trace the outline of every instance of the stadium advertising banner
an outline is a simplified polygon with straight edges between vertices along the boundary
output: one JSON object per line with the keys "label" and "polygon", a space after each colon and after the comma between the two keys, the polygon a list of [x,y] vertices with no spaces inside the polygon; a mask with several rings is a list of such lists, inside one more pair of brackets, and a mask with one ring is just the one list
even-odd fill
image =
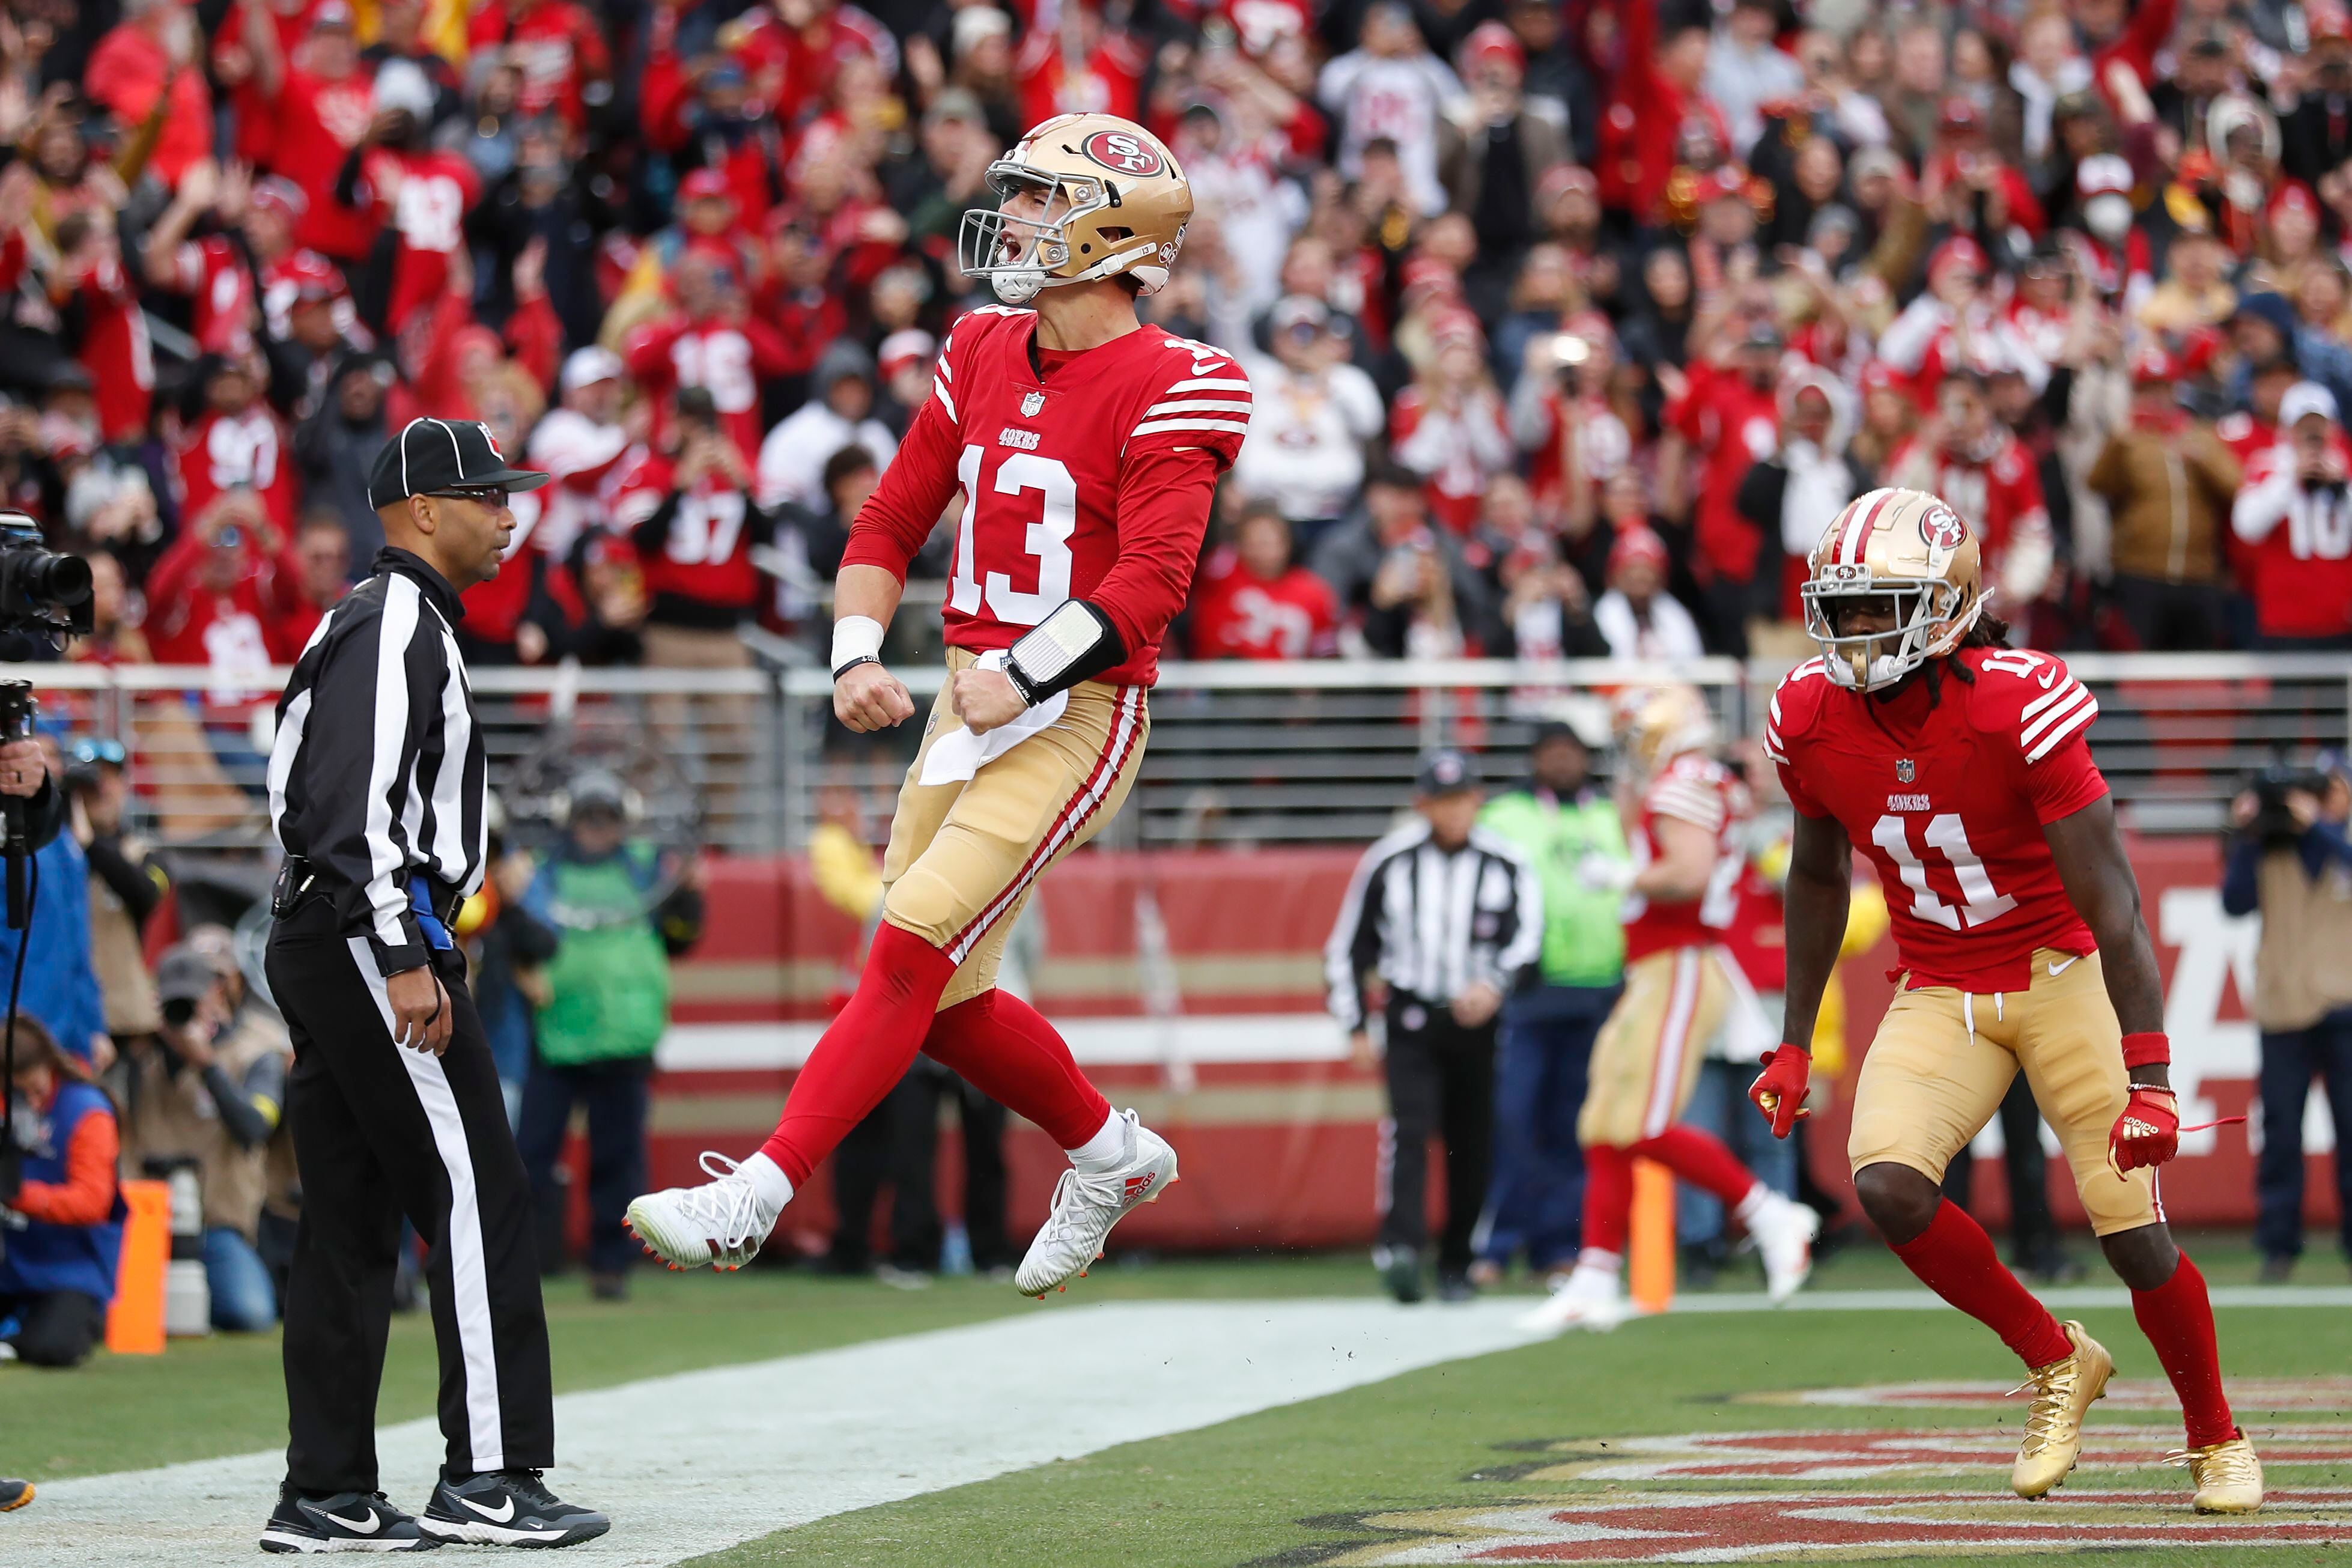
{"label": "stadium advertising banner", "polygon": [[[1347,1063],[1344,1039],[1323,1011],[1321,949],[1358,855],[1354,849],[1287,849],[1155,855],[1081,854],[1045,879],[1030,993],[1116,1103],[1135,1105],[1186,1152],[1185,1182],[1121,1231],[1129,1243],[1176,1248],[1355,1245],[1371,1237],[1381,1086]],[[853,973],[859,931],[820,900],[799,860],[736,859],[711,863],[709,936],[677,972],[677,1023],[662,1047],[653,1124],[655,1183],[690,1179],[704,1147],[740,1152],[767,1132],[795,1071]],[[2246,1011],[2258,926],[2221,913],[2218,848],[2209,841],[2154,839],[2134,845],[2148,919],[2168,982],[2168,1018],[2184,1124],[2252,1111],[2258,1037]],[[2184,1225],[2252,1223],[2257,1124],[2184,1134],[2180,1158],[2163,1173],[2167,1213]],[[1847,1088],[1891,989],[1892,944],[1841,968],[1849,1000],[1850,1064],[1835,1100],[1811,1124],[1810,1155],[1826,1183],[1843,1188]],[[1015,1225],[1041,1216],[1063,1158],[1036,1130],[1017,1123],[1010,1152]],[[802,1245],[820,1245],[832,1222],[822,1191],[796,1201],[785,1221]],[[1979,1211],[1990,1220],[2006,1217],[2000,1162],[1978,1162]],[[940,1158],[945,1213],[956,1213],[957,1160],[950,1130]],[[2053,1172],[2052,1196],[2069,1225],[2083,1223],[2072,1185]],[[2305,1141],[2314,1155],[2332,1147],[2315,1090]],[[2332,1183],[2315,1178],[2308,1185],[2314,1220],[2333,1216]],[[1980,1154],[1998,1152],[1998,1125],[1977,1144]]]}

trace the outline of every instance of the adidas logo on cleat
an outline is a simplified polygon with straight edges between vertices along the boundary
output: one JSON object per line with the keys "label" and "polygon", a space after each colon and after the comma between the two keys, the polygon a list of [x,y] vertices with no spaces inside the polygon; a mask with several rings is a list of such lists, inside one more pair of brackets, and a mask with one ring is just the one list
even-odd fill
{"label": "adidas logo on cleat", "polygon": [[1157,1180],[1157,1173],[1147,1173],[1142,1174],[1128,1178],[1124,1184],[1124,1199],[1129,1205],[1142,1199]]}

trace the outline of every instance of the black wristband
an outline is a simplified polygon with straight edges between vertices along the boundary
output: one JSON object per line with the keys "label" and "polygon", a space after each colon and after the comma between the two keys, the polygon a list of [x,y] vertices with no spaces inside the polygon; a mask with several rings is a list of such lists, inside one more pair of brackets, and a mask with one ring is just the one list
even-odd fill
{"label": "black wristband", "polygon": [[861,654],[848,659],[832,672],[832,679],[837,682],[840,678],[849,670],[861,665],[873,664],[877,665],[881,662],[877,655],[867,654]]}

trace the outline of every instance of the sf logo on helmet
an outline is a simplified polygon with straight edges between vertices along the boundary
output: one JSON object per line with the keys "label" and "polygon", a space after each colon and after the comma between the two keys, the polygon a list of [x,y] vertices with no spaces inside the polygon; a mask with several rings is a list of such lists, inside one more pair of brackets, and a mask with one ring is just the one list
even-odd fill
{"label": "sf logo on helmet", "polygon": [[1136,176],[1147,176],[1161,172],[1165,163],[1158,153],[1143,143],[1137,136],[1123,132],[1098,132],[1086,140],[1080,150],[1088,159],[1114,171]]}
{"label": "sf logo on helmet", "polygon": [[1966,541],[1968,536],[1965,523],[1949,507],[1939,504],[1929,509],[1922,514],[1919,526],[1923,540],[1932,547],[1942,550],[1955,550]]}

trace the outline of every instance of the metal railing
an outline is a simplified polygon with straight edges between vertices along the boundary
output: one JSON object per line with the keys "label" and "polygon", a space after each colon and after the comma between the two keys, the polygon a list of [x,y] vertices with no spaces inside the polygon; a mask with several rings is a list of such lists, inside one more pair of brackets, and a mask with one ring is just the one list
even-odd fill
{"label": "metal railing", "polygon": [[[1137,788],[1106,840],[1124,848],[1291,842],[1362,843],[1379,835],[1408,799],[1414,756],[1433,744],[1458,744],[1495,756],[1494,775],[1513,775],[1535,723],[1552,716],[1605,731],[1608,692],[1623,686],[1681,679],[1706,690],[1728,736],[1749,736],[1782,668],[1715,658],[1674,666],[1593,661],[1312,661],[1285,664],[1167,664],[1151,699],[1152,732]],[[654,746],[700,794],[707,841],[729,852],[772,852],[803,846],[830,786],[845,787],[882,815],[922,731],[920,719],[882,737],[853,737],[832,721],[827,673],[807,666],[761,670],[482,668],[470,676],[496,784],[574,737]],[[2352,707],[2352,656],[2084,655],[2068,661],[2102,704],[2093,745],[2131,825],[2145,833],[2215,830],[2244,773],[2282,755],[2305,759],[2320,745],[2345,745]],[[162,842],[193,848],[265,849],[269,842],[262,792],[273,698],[285,670],[252,671],[241,694],[209,669],[47,664],[7,670],[36,684],[47,712],[76,732],[110,732],[131,748],[141,827]],[[944,680],[938,666],[902,671],[919,704],[929,704]]]}

